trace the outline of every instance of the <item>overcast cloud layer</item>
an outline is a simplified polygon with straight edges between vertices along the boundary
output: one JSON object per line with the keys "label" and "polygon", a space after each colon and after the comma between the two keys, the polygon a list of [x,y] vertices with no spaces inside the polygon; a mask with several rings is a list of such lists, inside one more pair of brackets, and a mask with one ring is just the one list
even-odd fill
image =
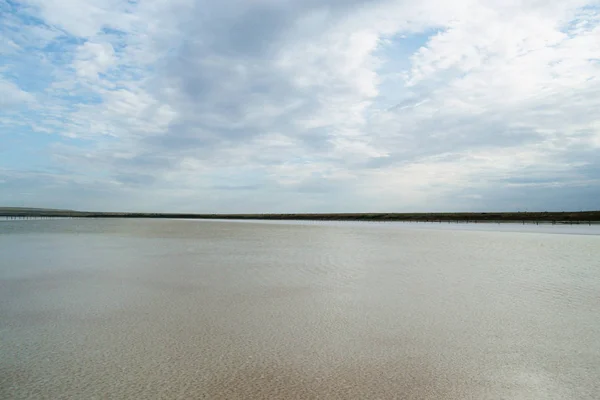
{"label": "overcast cloud layer", "polygon": [[304,212],[600,209],[600,3],[587,0],[221,0],[0,0],[0,205],[53,207],[98,210],[216,212]]}

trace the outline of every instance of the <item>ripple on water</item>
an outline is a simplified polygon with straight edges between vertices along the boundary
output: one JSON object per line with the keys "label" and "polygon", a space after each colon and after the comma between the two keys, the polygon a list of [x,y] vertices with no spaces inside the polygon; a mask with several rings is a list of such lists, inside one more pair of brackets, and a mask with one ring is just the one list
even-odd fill
{"label": "ripple on water", "polygon": [[183,399],[312,398],[499,399],[596,399],[600,389],[600,318],[598,313],[600,286],[600,237],[588,236],[412,229],[401,226],[248,224],[188,221],[89,221],[60,221],[55,234],[48,223],[18,227],[18,235],[0,234],[0,335],[0,398],[146,398]]}

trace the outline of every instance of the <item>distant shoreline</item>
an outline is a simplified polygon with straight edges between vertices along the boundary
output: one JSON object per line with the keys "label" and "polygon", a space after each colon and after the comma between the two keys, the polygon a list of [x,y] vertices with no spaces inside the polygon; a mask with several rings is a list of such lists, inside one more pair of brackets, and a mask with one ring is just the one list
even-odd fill
{"label": "distant shoreline", "polygon": [[195,219],[212,220],[216,219],[243,220],[302,220],[325,221],[379,221],[450,222],[489,222],[496,223],[500,222],[555,223],[600,223],[600,211],[554,212],[474,212],[452,213],[337,213],[267,214],[205,214],[183,213],[131,213],[109,212],[94,212],[32,208],[0,207],[0,217],[13,218],[120,218],[179,219]]}

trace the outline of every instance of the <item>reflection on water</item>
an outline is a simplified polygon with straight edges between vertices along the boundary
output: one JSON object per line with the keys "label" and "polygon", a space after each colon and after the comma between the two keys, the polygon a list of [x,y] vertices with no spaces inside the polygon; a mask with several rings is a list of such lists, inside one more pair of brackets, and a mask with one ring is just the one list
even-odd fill
{"label": "reflection on water", "polygon": [[0,227],[0,398],[186,398],[262,398],[551,399],[597,399],[600,383],[600,236],[429,229],[415,229],[409,225],[313,224],[274,224],[223,222],[132,220],[4,221]]}

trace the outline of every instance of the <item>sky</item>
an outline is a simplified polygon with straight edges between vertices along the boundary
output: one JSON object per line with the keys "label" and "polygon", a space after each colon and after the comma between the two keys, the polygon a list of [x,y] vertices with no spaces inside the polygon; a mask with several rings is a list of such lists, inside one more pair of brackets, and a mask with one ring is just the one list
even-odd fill
{"label": "sky", "polygon": [[177,212],[380,212],[600,210],[600,2],[596,0],[27,0],[0,0],[0,205],[106,211]]}

